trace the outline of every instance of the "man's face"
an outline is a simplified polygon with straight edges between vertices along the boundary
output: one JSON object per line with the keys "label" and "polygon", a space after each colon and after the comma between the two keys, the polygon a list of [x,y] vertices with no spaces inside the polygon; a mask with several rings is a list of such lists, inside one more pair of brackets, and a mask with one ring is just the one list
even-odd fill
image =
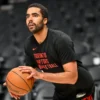
{"label": "man's face", "polygon": [[30,31],[31,32],[35,34],[36,33],[42,30],[44,26],[44,22],[42,21],[44,20],[40,11],[40,8],[34,7],[30,7],[32,8],[28,8],[26,15],[26,24],[28,28]]}

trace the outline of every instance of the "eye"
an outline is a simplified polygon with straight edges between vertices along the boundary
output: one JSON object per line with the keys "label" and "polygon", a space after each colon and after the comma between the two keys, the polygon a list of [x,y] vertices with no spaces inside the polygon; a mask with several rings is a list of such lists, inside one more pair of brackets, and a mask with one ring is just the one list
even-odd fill
{"label": "eye", "polygon": [[27,14],[26,17],[27,18],[30,16]]}
{"label": "eye", "polygon": [[37,17],[40,16],[36,13],[35,13],[31,15],[33,15],[33,17]]}

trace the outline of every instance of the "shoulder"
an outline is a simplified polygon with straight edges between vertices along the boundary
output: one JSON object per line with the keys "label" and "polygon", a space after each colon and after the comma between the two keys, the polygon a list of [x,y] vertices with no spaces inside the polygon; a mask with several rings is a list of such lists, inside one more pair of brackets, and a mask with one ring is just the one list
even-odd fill
{"label": "shoulder", "polygon": [[71,43],[73,42],[70,36],[66,33],[60,30],[58,30],[50,29],[50,33],[52,36],[53,41],[58,44],[63,43],[73,44]]}
{"label": "shoulder", "polygon": [[27,37],[25,41],[24,46],[25,49],[29,47],[32,42],[32,40],[33,36],[31,35]]}

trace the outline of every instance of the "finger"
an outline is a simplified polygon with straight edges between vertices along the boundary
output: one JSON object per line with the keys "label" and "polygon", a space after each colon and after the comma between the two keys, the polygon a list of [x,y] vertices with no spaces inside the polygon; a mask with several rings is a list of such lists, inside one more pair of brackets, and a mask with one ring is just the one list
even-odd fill
{"label": "finger", "polygon": [[34,73],[30,74],[27,78],[27,79],[34,78],[32,77],[36,74]]}
{"label": "finger", "polygon": [[10,92],[10,96],[15,98],[18,97],[14,94]]}
{"label": "finger", "polygon": [[26,67],[24,66],[19,66],[20,67],[18,67],[20,71],[22,69]]}
{"label": "finger", "polygon": [[15,100],[20,100],[20,98],[19,97],[15,97],[14,96]]}
{"label": "finger", "polygon": [[9,93],[12,98],[15,97],[10,93]]}
{"label": "finger", "polygon": [[17,98],[20,99],[20,97]]}
{"label": "finger", "polygon": [[3,82],[3,86],[6,86],[6,81],[4,84]]}
{"label": "finger", "polygon": [[30,68],[26,67],[22,67],[18,69],[21,71],[24,70],[30,70]]}
{"label": "finger", "polygon": [[20,99],[20,96],[16,95],[12,93],[10,93],[11,97],[16,99],[16,100]]}
{"label": "finger", "polygon": [[15,100],[19,100],[17,99],[19,98],[15,97],[14,96]]}
{"label": "finger", "polygon": [[31,66],[17,66],[20,68],[29,68]]}
{"label": "finger", "polygon": [[24,66],[17,66],[20,68],[26,67]]}
{"label": "finger", "polygon": [[30,72],[35,69],[32,69],[34,68],[29,67],[24,67],[19,70],[23,71],[25,70]]}
{"label": "finger", "polygon": [[22,69],[21,72],[23,73],[28,72],[26,73],[31,73],[31,70],[27,69]]}
{"label": "finger", "polygon": [[22,69],[27,67],[23,66],[20,66],[18,67],[20,71],[21,69],[22,71]]}
{"label": "finger", "polygon": [[20,100],[20,97],[18,96],[13,97],[17,100]]}

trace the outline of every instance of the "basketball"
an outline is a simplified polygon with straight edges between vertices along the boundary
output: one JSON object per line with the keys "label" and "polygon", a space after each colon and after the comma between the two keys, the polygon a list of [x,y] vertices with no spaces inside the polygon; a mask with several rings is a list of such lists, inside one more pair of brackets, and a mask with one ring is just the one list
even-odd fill
{"label": "basketball", "polygon": [[22,96],[30,92],[31,91],[34,84],[34,78],[28,79],[27,80],[27,76],[29,76],[29,74],[27,73],[23,73],[19,70],[18,66],[17,68],[14,68],[8,72],[6,79],[6,82],[8,91],[17,95],[21,95],[19,96],[23,95]]}

